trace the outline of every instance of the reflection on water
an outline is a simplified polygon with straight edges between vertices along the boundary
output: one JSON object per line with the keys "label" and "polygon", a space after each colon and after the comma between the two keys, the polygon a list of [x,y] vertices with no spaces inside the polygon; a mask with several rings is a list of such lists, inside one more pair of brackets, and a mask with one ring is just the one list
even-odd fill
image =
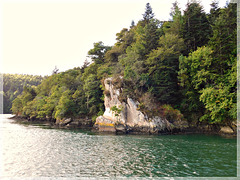
{"label": "reflection on water", "polygon": [[220,177],[227,176],[236,176],[236,139],[227,139],[217,136],[195,135],[155,136],[117,135],[106,135],[96,134],[86,131],[78,131],[51,129],[30,125],[23,125],[17,124],[12,120],[7,119],[2,116],[0,130],[1,131],[2,155],[3,168],[2,169],[2,176],[15,177],[98,177],[157,177],[155,176],[167,177],[182,176],[180,177],[193,176],[216,176]]}

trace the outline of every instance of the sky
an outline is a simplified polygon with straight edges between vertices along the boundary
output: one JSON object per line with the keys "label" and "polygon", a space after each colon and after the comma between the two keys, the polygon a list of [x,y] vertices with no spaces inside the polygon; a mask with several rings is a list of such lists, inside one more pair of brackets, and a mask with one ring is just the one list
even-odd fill
{"label": "sky", "polygon": [[[51,75],[56,66],[60,72],[76,67],[80,67],[87,58],[87,52],[93,48],[93,43],[101,41],[106,45],[111,46],[116,42],[116,33],[120,32],[123,28],[129,28],[133,19],[136,23],[141,19],[145,9],[146,3],[150,3],[156,18],[160,20],[169,20],[172,4],[176,0],[40,0],[2,0],[0,3],[0,39],[1,43],[0,54],[0,73],[22,74],[41,75]],[[202,4],[206,12],[209,12],[211,0],[202,0]],[[188,0],[178,0],[180,8],[184,11]],[[227,0],[219,0],[219,6],[224,7]]]}

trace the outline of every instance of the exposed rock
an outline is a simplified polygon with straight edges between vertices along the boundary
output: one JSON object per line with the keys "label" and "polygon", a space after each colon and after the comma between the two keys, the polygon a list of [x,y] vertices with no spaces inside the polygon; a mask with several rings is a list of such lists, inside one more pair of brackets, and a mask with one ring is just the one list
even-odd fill
{"label": "exposed rock", "polygon": [[116,132],[115,125],[114,126],[114,121],[111,120],[103,117],[104,116],[99,116],[96,120],[96,124],[95,122],[94,127],[100,131],[115,132]]}
{"label": "exposed rock", "polygon": [[174,122],[174,124],[163,118],[157,116],[150,118],[146,115],[145,115],[140,111],[138,109],[139,102],[135,101],[129,97],[127,98],[127,102],[120,102],[118,98],[120,94],[120,89],[115,88],[112,82],[112,78],[108,78],[104,80],[105,89],[108,93],[104,98],[105,111],[104,114],[96,119],[96,122],[93,127],[99,131],[121,132],[128,133],[145,133],[156,134],[160,132],[171,132],[173,128],[181,128],[187,125],[185,124],[182,125],[179,121],[178,123]]}
{"label": "exposed rock", "polygon": [[57,119],[55,123],[55,127],[66,128],[89,128],[93,126],[93,124],[92,120],[87,118],[83,119],[78,119],[69,118],[65,119]]}
{"label": "exposed rock", "polygon": [[234,133],[233,129],[232,129],[228,126],[223,126],[222,128],[221,126],[220,133],[230,134]]}
{"label": "exposed rock", "polygon": [[65,126],[71,122],[73,120],[70,118],[66,118],[68,119],[63,118],[65,119],[57,119],[56,121],[56,125],[63,126]]}
{"label": "exposed rock", "polygon": [[121,133],[126,133],[128,130],[128,128],[122,124],[115,124],[115,126],[116,132]]}

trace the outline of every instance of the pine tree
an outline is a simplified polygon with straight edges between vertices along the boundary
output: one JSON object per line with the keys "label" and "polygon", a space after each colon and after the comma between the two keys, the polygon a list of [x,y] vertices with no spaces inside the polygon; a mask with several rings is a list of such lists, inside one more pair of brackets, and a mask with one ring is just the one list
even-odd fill
{"label": "pine tree", "polygon": [[215,71],[220,74],[223,75],[232,65],[230,61],[231,57],[235,57],[236,55],[237,39],[237,11],[236,4],[231,3],[228,7],[225,8],[220,11],[219,17],[217,17],[214,23],[212,28],[213,30],[213,35],[210,40],[209,44],[213,50],[213,56],[215,60],[213,66],[215,67]]}
{"label": "pine tree", "polygon": [[135,24],[134,20],[132,20],[130,28],[132,28],[136,25]]}
{"label": "pine tree", "polygon": [[173,4],[173,8],[172,6],[170,15],[172,18],[172,22],[167,22],[165,23],[169,23],[170,27],[164,29],[165,31],[165,33],[170,33],[175,34],[181,36],[182,36],[181,31],[182,31],[183,23],[183,17],[181,13],[181,11],[178,5],[178,3],[176,0]]}
{"label": "pine tree", "polygon": [[152,9],[150,3],[147,3],[146,5],[146,9],[144,15],[143,13],[143,18],[144,22],[148,23],[152,18],[153,20],[154,14],[152,11]]}
{"label": "pine tree", "polygon": [[216,19],[219,15],[220,11],[220,9],[218,5],[218,1],[216,0],[214,0],[210,5],[211,7],[209,17],[209,21],[211,25],[213,25]]}
{"label": "pine tree", "polygon": [[184,54],[186,55],[192,51],[194,51],[199,47],[203,46],[207,44],[211,34],[211,29],[210,24],[207,18],[202,6],[198,3],[193,1],[194,2],[189,2],[185,11],[184,10],[183,23],[182,36],[184,39],[185,44],[187,48],[187,49]]}

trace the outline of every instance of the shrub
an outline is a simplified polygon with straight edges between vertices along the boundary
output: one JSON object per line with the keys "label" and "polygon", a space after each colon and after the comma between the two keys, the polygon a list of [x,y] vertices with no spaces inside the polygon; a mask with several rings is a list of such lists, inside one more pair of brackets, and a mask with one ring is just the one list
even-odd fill
{"label": "shrub", "polygon": [[122,78],[118,76],[117,77],[113,77],[112,82],[112,83],[114,86],[114,88],[119,89],[122,87]]}
{"label": "shrub", "polygon": [[175,120],[179,121],[183,120],[183,116],[181,112],[179,110],[175,109],[170,105],[164,104],[166,105],[163,105],[160,107],[161,111],[162,118],[163,117],[170,121],[171,122],[175,121]]}
{"label": "shrub", "polygon": [[118,108],[117,106],[114,106],[109,109],[115,113],[115,116],[119,116],[121,112],[123,107]]}

